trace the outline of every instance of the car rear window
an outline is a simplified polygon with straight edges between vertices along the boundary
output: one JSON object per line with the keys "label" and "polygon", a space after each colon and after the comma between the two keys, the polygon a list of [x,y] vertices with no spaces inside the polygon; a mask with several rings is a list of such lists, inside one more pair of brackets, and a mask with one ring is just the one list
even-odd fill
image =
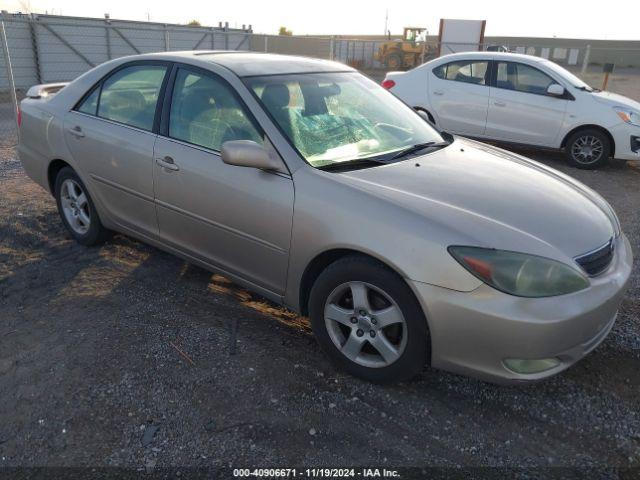
{"label": "car rear window", "polygon": [[138,64],[122,68],[109,76],[96,86],[75,109],[80,112],[93,115],[127,125],[150,131],[153,129],[156,107],[164,78],[168,68],[164,65],[156,65]]}
{"label": "car rear window", "polygon": [[466,83],[470,83],[480,85],[486,85],[487,75],[489,62],[485,60],[475,61],[466,60],[453,62],[434,68],[433,72],[438,78]]}

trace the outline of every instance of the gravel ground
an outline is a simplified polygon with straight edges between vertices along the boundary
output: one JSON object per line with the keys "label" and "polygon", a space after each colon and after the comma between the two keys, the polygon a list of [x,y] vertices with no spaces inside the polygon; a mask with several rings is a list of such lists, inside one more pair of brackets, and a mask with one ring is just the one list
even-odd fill
{"label": "gravel ground", "polygon": [[[390,386],[375,386],[336,372],[317,347],[306,320],[201,269],[120,234],[102,248],[85,248],[71,241],[58,218],[53,199],[25,176],[11,147],[0,150],[0,466],[116,466],[146,470],[168,466],[406,466],[599,467],[598,476],[618,478],[614,469],[640,466],[640,279],[636,268],[616,324],[606,341],[583,361],[553,379],[535,385],[502,387],[430,369],[413,382]],[[640,169],[617,162],[602,171],[580,171],[566,167],[558,155],[524,152],[591,185],[614,205],[637,257],[640,253],[640,223],[638,219]],[[228,354],[231,319],[240,318],[239,353],[233,357]]]}

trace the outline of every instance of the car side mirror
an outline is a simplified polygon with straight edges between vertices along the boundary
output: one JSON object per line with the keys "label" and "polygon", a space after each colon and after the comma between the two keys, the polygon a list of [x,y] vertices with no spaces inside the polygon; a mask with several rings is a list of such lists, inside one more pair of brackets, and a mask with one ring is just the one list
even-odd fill
{"label": "car side mirror", "polygon": [[237,166],[255,168],[265,170],[280,170],[282,166],[279,160],[271,156],[266,148],[251,140],[233,140],[222,143],[221,156],[224,163]]}
{"label": "car side mirror", "polygon": [[431,122],[427,113],[423,110],[416,109],[417,114],[424,120],[430,123],[431,125]]}
{"label": "car side mirror", "polygon": [[565,92],[565,88],[560,85],[556,83],[549,85],[547,89],[547,94],[553,96],[561,97],[564,96]]}
{"label": "car side mirror", "polygon": [[439,132],[441,136],[446,142],[451,143],[454,141],[455,141],[455,137],[451,133],[444,131],[440,131],[442,132]]}

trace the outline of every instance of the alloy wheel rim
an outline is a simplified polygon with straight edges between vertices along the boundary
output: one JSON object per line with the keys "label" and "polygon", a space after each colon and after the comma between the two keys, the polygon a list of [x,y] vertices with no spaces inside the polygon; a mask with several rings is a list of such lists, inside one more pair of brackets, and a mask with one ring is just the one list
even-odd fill
{"label": "alloy wheel rim", "polygon": [[592,164],[598,161],[602,156],[604,148],[602,141],[598,137],[587,135],[589,136],[582,136],[575,141],[572,146],[572,156],[576,162],[583,164]]}
{"label": "alloy wheel rim", "polygon": [[83,235],[87,233],[91,224],[91,219],[89,206],[87,197],[81,186],[75,181],[71,179],[65,179],[61,186],[61,201],[62,209],[68,224],[73,231],[78,234]]}
{"label": "alloy wheel rim", "polygon": [[359,365],[371,368],[382,368],[390,365],[400,358],[406,347],[408,334],[406,321],[397,303],[384,290],[364,282],[353,281],[341,284],[332,291],[325,303],[324,313],[325,325],[330,338],[338,350],[350,360]]}

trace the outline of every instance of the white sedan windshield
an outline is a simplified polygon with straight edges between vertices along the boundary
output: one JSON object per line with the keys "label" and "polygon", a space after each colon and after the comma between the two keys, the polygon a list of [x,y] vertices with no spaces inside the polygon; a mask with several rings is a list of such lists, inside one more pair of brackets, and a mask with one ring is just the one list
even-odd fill
{"label": "white sedan windshield", "polygon": [[399,151],[418,144],[443,142],[442,137],[419,116],[391,94],[372,81],[357,73],[343,73],[293,74],[248,78],[247,83],[286,136],[305,159],[313,166],[318,167],[348,161],[375,157]]}
{"label": "white sedan windshield", "polygon": [[592,90],[592,87],[590,86],[578,77],[566,69],[555,63],[550,61],[544,61],[546,66],[562,76],[566,80],[570,83],[577,88],[581,88],[589,90]]}

